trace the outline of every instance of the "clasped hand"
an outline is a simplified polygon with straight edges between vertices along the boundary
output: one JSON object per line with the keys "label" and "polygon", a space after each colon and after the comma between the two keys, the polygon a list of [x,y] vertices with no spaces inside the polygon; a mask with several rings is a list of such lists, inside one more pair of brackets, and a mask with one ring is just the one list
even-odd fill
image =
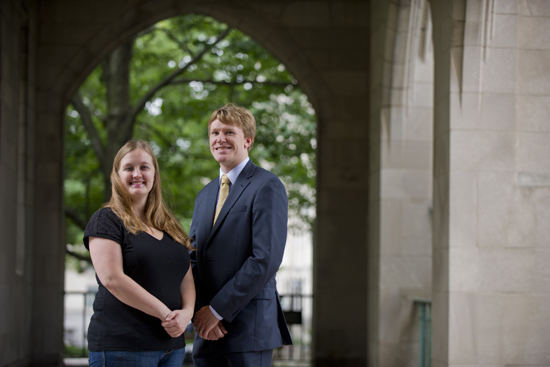
{"label": "clasped hand", "polygon": [[218,320],[211,311],[209,306],[204,306],[195,314],[194,321],[194,325],[197,332],[200,337],[206,340],[214,341],[224,337],[227,331],[221,321]]}
{"label": "clasped hand", "polygon": [[192,317],[192,312],[185,310],[174,310],[167,315],[165,320],[161,324],[166,331],[172,338],[176,338],[182,335],[186,329]]}

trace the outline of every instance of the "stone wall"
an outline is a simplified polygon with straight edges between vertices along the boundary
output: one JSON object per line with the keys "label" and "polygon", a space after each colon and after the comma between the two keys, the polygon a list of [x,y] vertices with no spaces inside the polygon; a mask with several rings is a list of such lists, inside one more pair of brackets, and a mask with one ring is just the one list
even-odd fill
{"label": "stone wall", "polygon": [[548,365],[550,338],[550,273],[547,265],[550,260],[549,235],[550,205],[550,123],[548,106],[550,87],[550,46],[547,41],[550,28],[550,3],[546,1],[433,1],[435,58],[435,115],[434,216],[436,220],[434,231],[434,301],[433,366],[468,365]]}
{"label": "stone wall", "polygon": [[314,366],[415,366],[417,362],[414,298],[433,296],[433,366],[469,365],[547,365],[550,328],[549,247],[550,227],[550,66],[550,2],[543,0],[437,0],[306,1],[136,0],[122,2],[71,0],[5,0],[0,5],[0,311],[0,366],[61,365],[63,326],[64,219],[63,200],[64,111],[70,98],[101,59],[127,38],[162,19],[192,11],[210,15],[246,32],[285,64],[313,103],[318,121],[317,223],[314,233]]}

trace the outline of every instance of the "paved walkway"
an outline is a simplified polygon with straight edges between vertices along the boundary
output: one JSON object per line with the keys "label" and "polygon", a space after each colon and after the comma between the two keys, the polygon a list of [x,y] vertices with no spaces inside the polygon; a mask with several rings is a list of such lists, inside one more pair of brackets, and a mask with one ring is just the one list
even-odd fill
{"label": "paved walkway", "polygon": [[[311,367],[310,362],[288,361],[273,361],[273,367]],[[70,367],[88,367],[88,358],[65,358],[64,360],[65,366]],[[193,364],[185,364],[181,367],[193,367]]]}

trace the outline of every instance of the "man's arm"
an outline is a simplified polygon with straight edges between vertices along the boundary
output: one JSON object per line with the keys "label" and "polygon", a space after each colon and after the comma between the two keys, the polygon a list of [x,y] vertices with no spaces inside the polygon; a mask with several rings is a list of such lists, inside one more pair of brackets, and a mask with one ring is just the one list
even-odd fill
{"label": "man's arm", "polygon": [[257,192],[253,203],[252,222],[252,255],[245,262],[241,268],[229,282],[215,295],[210,304],[226,321],[231,322],[244,307],[260,292],[273,277],[279,268],[283,257],[287,233],[288,211],[288,203],[285,187],[278,178],[274,177],[266,182]]}
{"label": "man's arm", "polygon": [[202,293],[202,288],[200,284],[200,278],[198,273],[197,250],[196,228],[197,212],[198,205],[200,205],[199,201],[197,196],[195,203],[195,209],[193,215],[193,219],[191,223],[189,234],[192,249],[189,252],[190,259],[192,272],[195,285],[196,294],[195,307],[195,312],[196,312],[207,303],[203,300]]}

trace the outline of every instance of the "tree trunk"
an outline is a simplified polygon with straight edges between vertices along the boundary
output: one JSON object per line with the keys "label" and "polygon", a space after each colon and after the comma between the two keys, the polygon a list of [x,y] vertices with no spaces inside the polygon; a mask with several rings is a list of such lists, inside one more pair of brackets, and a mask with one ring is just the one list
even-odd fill
{"label": "tree trunk", "polygon": [[120,46],[111,53],[103,62],[103,76],[105,81],[107,96],[107,114],[104,120],[107,133],[107,139],[105,149],[105,153],[100,164],[104,181],[104,202],[108,201],[111,196],[111,190],[110,175],[114,158],[119,149],[129,140],[132,138],[134,123],[128,123],[128,116],[131,112],[130,93],[130,68],[134,39],[131,39]]}

